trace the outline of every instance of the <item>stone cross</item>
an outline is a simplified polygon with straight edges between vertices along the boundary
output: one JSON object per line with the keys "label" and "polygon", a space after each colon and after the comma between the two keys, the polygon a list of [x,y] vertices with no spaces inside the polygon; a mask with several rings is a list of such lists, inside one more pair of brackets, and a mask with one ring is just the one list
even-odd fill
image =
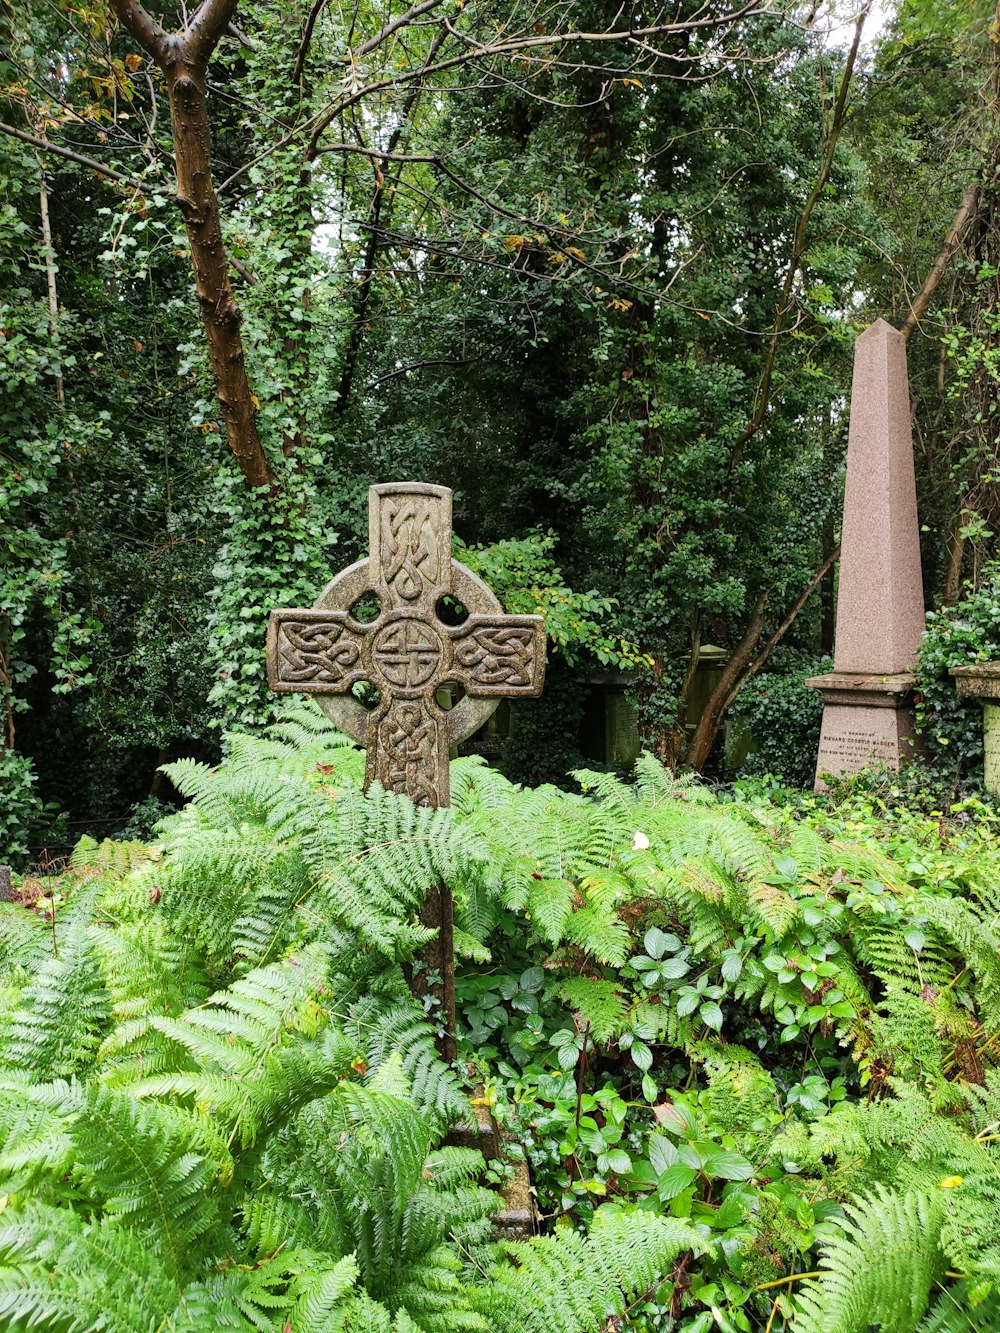
{"label": "stone cross", "polygon": [[[438,807],[449,804],[448,750],[482,726],[504,698],[531,697],[541,693],[545,666],[545,630],[540,616],[505,615],[497,598],[479,578],[451,556],[451,490],[419,483],[393,483],[369,488],[370,555],[335,576],[310,610],[277,609],[270,613],[267,646],[268,680],[273,691],[313,693],[324,712],[342,731],[367,748],[365,789],[374,781],[423,805]],[[450,891],[443,885],[430,893],[422,919],[439,933],[423,956],[427,971],[440,973],[443,985],[434,987],[449,1036],[444,1047],[454,1053],[454,971]],[[351,614],[356,603],[373,593],[381,605],[376,619],[365,623]],[[441,619],[446,599],[461,605],[469,615],[457,626]],[[352,692],[363,681],[379,692],[376,706],[368,710]],[[443,708],[437,696],[449,684],[460,697],[454,708]],[[418,976],[413,989],[428,993]]]}
{"label": "stone cross", "polygon": [[876,761],[895,769],[916,751],[912,702],[913,666],[925,623],[905,341],[902,334],[880,319],[857,338],[851,400],[833,672],[806,682],[822,692],[825,704],[815,785],[822,790],[824,775],[849,775]]}

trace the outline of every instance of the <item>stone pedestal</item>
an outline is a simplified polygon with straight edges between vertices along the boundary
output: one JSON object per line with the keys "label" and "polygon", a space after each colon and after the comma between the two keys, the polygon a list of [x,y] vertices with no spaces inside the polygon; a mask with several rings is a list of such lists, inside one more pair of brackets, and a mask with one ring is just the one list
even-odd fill
{"label": "stone pedestal", "polygon": [[949,674],[954,678],[957,693],[962,697],[978,698],[983,705],[984,765],[984,780],[987,791],[996,796],[1000,796],[1000,661],[991,661],[967,666],[950,668]]}
{"label": "stone pedestal", "polygon": [[874,763],[897,769],[903,759],[912,757],[919,745],[915,732],[912,705],[913,674],[903,672],[892,676],[834,671],[823,676],[811,678],[805,683],[820,690],[825,701],[817,770],[817,789],[824,789],[823,776],[834,777],[848,776]]}
{"label": "stone pedestal", "polygon": [[905,344],[904,336],[880,319],[857,338],[852,390],[833,672],[806,682],[822,692],[825,704],[815,786],[823,788],[823,775],[850,775],[875,762],[896,768],[915,751],[911,702],[912,670],[924,623],[924,612]]}

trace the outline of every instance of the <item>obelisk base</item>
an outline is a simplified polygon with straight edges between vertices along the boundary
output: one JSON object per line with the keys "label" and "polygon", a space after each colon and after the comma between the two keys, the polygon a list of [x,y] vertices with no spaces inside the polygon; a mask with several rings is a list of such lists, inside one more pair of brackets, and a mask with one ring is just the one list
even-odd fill
{"label": "obelisk base", "polygon": [[827,790],[823,777],[846,777],[876,763],[898,771],[903,761],[919,754],[919,741],[916,735],[912,703],[913,677],[911,673],[884,675],[837,671],[808,679],[806,684],[821,691],[824,699],[824,710],[815,784],[815,790]]}

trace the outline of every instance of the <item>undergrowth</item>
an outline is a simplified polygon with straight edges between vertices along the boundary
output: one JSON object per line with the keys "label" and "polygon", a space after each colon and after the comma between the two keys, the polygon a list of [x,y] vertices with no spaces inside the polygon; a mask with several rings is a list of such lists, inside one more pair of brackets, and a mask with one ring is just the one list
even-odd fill
{"label": "undergrowth", "polygon": [[[9,1330],[200,1330],[572,1333],[794,1329],[814,1333],[1000,1329],[1000,1152],[998,863],[990,811],[974,802],[924,815],[858,791],[838,804],[745,783],[724,799],[641,758],[631,784],[607,774],[577,773],[583,795],[517,787],[474,760],[453,765],[453,808],[431,812],[378,789],[362,795],[363,758],[308,707],[295,707],[267,739],[236,737],[218,769],[183,761],[167,771],[190,803],[159,826],[156,844],[83,842],[66,876],[21,884],[21,902],[0,905],[0,1319]],[[409,995],[403,968],[428,936],[418,917],[426,890],[443,879],[455,894],[462,1054],[532,1171],[544,1235],[518,1244],[492,1241],[489,1220],[498,1207],[477,1152],[442,1145],[446,1127],[470,1113],[462,1084],[434,1053],[435,1017]]]}

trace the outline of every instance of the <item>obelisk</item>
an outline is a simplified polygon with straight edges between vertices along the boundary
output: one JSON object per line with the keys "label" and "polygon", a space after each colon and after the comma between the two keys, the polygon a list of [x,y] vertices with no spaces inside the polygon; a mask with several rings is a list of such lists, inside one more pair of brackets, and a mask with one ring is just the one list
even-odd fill
{"label": "obelisk", "polygon": [[913,670],[924,623],[924,609],[905,341],[902,334],[880,319],[857,338],[852,388],[833,672],[807,681],[822,692],[825,703],[816,777],[816,788],[823,789],[823,777],[848,775],[876,762],[895,769],[916,749],[912,703]]}

